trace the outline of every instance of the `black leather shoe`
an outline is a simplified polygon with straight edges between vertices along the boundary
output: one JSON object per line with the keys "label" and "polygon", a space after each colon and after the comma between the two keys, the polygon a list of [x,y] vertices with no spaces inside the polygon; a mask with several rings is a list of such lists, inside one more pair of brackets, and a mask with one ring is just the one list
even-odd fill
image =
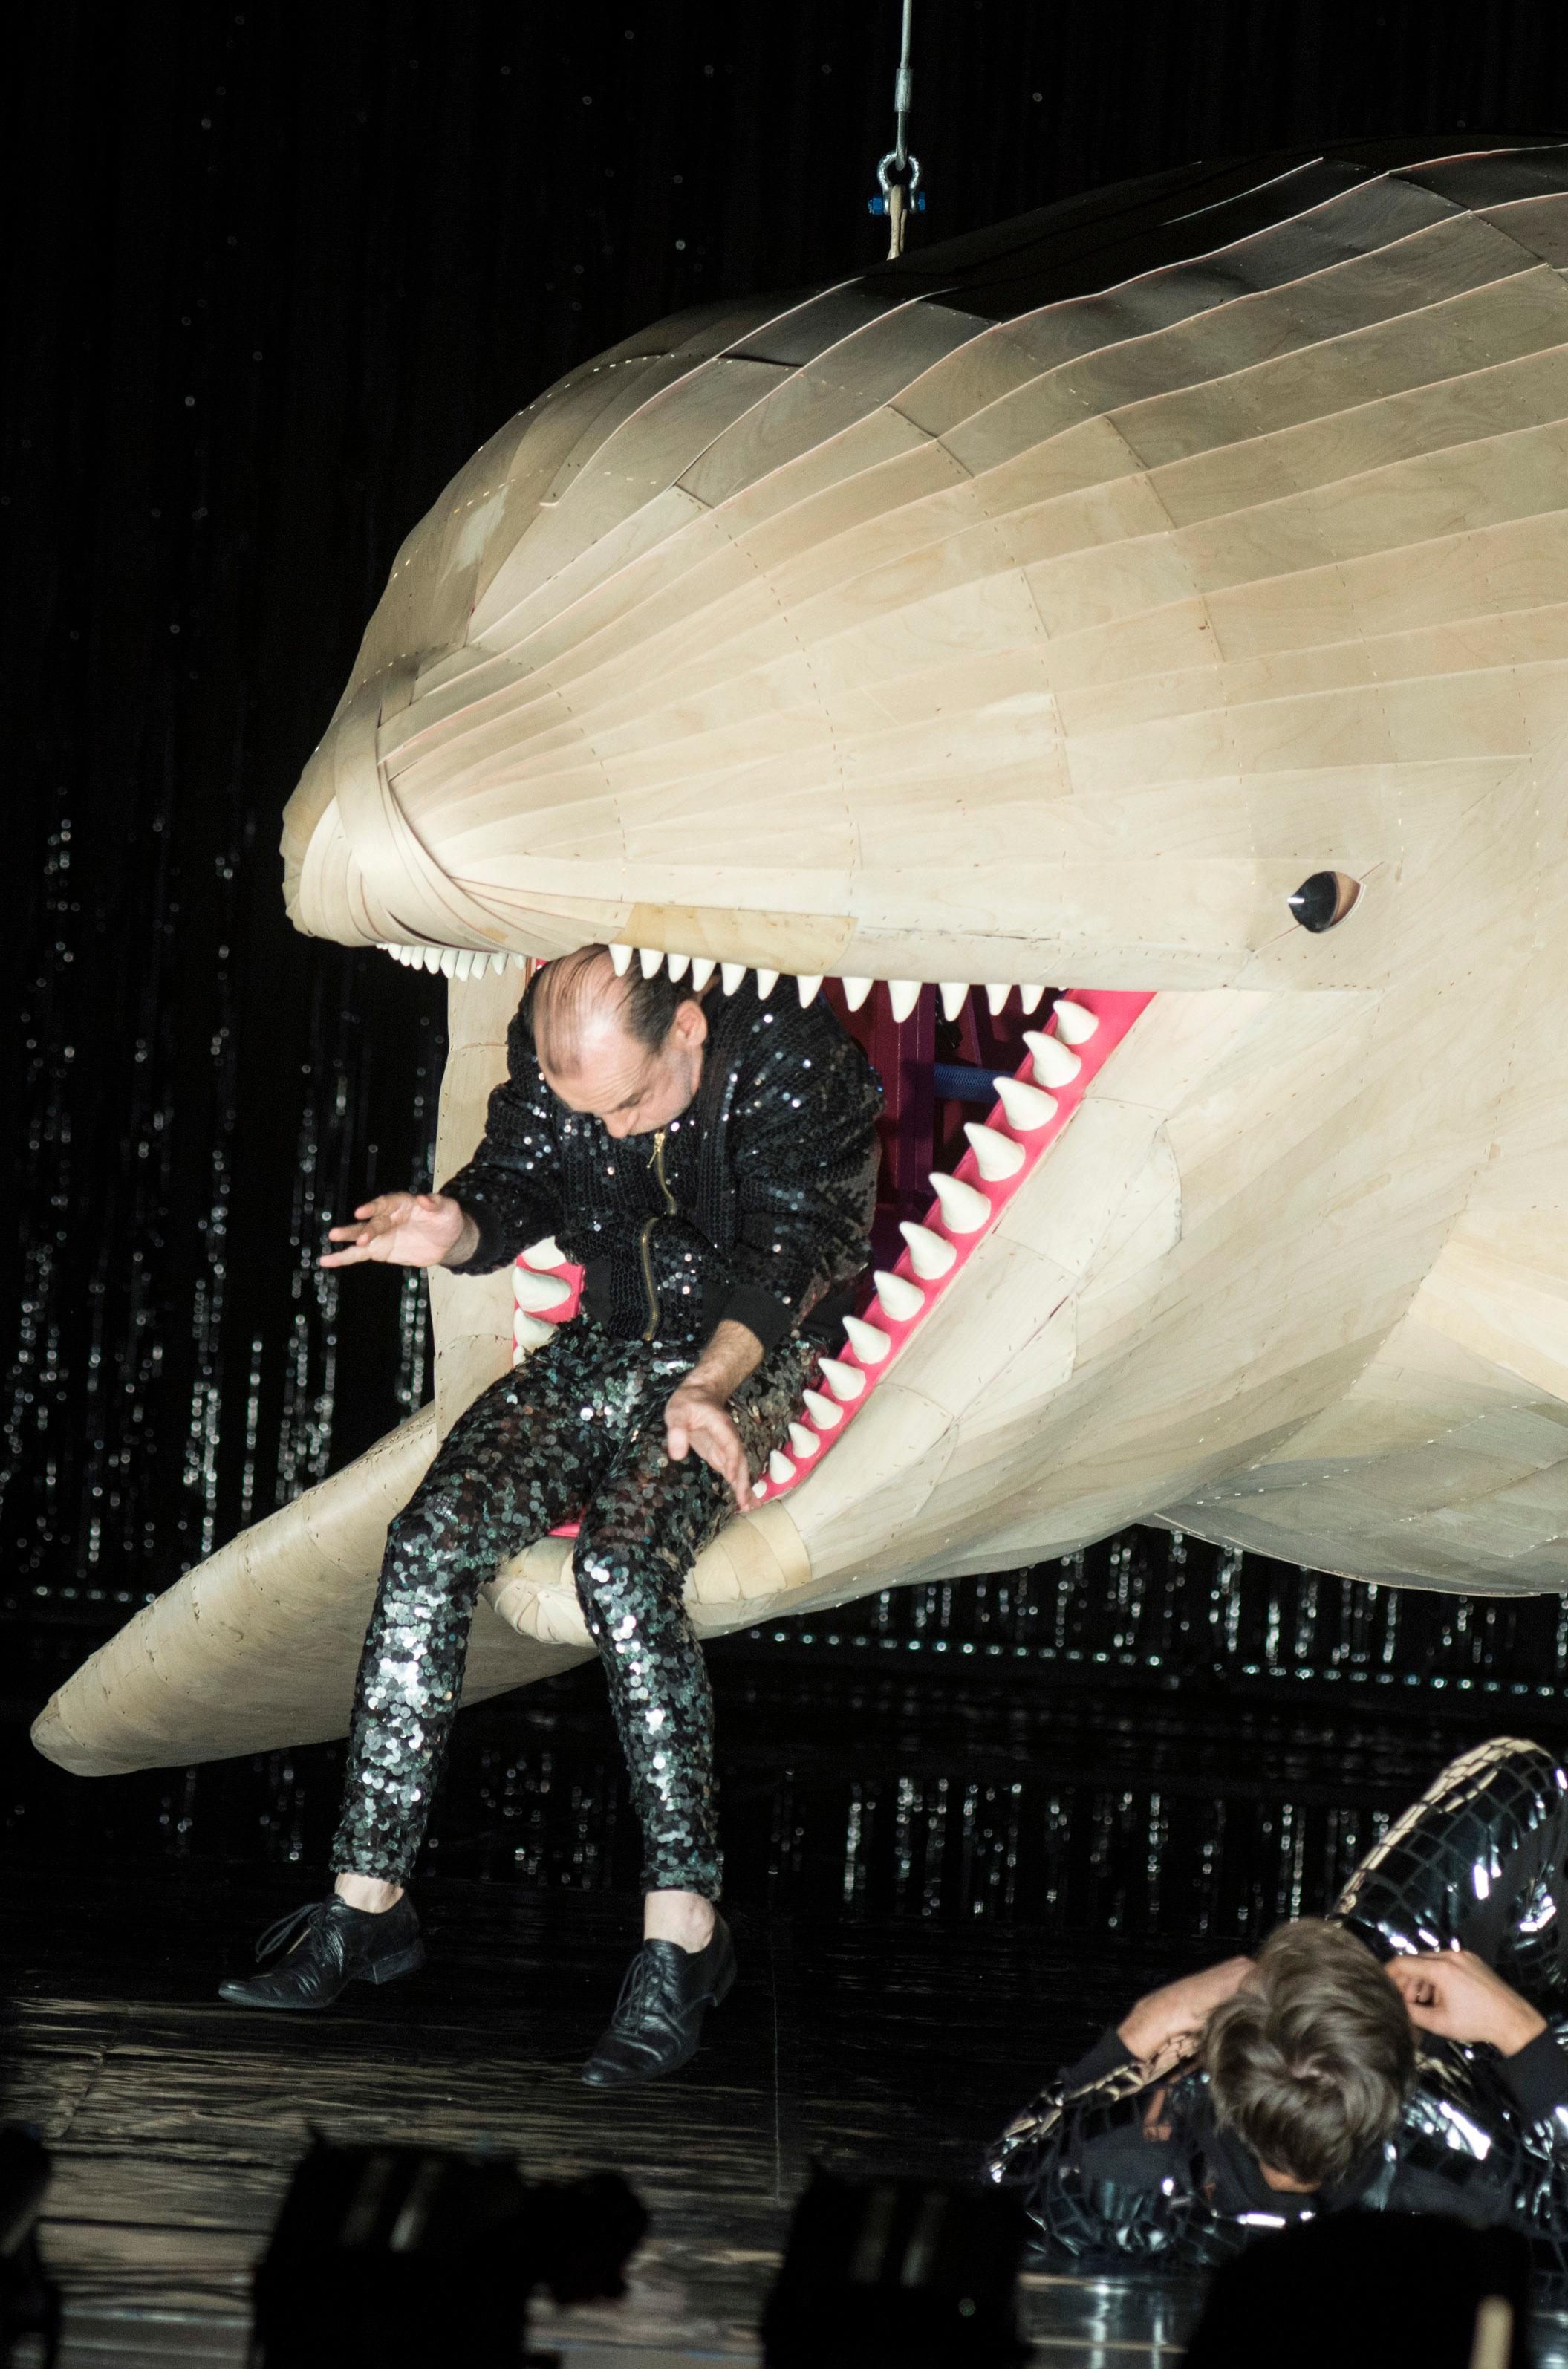
{"label": "black leather shoe", "polygon": [[583,2071],[582,2079],[592,2087],[614,2087],[654,2078],[685,2066],[698,2048],[706,2008],[722,2003],[732,1986],[737,1970],[733,1940],[723,1917],[717,1917],[711,1941],[701,1952],[692,1952],[669,1940],[646,1940],[627,1971],[612,2020]]}
{"label": "black leather shoe", "polygon": [[244,2007],[288,2010],[320,2009],[329,2005],[350,1981],[383,1984],[419,1968],[426,1955],[413,1904],[406,1894],[392,1909],[379,1914],[357,1910],[335,1895],[315,1902],[278,1921],[262,1935],[256,1948],[258,1962],[282,1950],[295,1933],[298,1937],[278,1964],[252,1976],[223,1982],[218,1996],[225,2001]]}

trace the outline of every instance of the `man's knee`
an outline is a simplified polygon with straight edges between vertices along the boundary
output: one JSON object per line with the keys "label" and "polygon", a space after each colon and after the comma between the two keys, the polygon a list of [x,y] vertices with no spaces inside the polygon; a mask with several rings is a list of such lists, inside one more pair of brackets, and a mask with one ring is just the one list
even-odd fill
{"label": "man's knee", "polygon": [[459,1485],[443,1486],[439,1483],[423,1487],[390,1522],[387,1534],[387,1556],[395,1562],[440,1556],[473,1539],[481,1516]]}
{"label": "man's knee", "polygon": [[628,1614],[634,1617],[680,1598],[692,1559],[648,1534],[646,1520],[641,1537],[612,1519],[595,1518],[595,1508],[584,1515],[573,1557],[573,1576],[578,1601],[590,1628],[607,1617]]}

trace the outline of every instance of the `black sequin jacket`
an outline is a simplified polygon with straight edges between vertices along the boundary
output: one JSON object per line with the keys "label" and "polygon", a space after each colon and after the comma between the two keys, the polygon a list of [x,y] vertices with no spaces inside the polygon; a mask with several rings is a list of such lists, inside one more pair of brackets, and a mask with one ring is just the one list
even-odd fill
{"label": "black sequin jacket", "polygon": [[1568,1979],[1562,1956],[1568,1840],[1568,1780],[1551,1755],[1534,1744],[1497,1738],[1456,1760],[1361,1863],[1332,1911],[1383,1958],[1455,1945],[1474,1950],[1547,2017],[1550,2029],[1513,2056],[1423,2037],[1418,2084],[1395,2135],[1359,2162],[1341,2187],[1299,2197],[1271,2191],[1251,2154],[1217,2122],[1203,2071],[1186,2063],[1158,2078],[1129,2056],[1114,2029],[1035,2100],[990,2150],[985,2169],[992,2181],[1020,2187],[1047,2261],[1155,2260],[1172,2267],[1209,2264],[1236,2250],[1257,2232],[1345,2206],[1444,2213],[1477,2225],[1506,2224],[1528,2237],[1542,2285],[1557,2295],[1568,2292]]}
{"label": "black sequin jacket", "polygon": [[697,1095],[685,1114],[658,1133],[612,1139],[598,1117],[573,1113],[546,1086],[532,1048],[526,995],[509,1032],[509,1078],[491,1093],[484,1139],[471,1162],[440,1189],[456,1199],[478,1227],[479,1245],[463,1272],[484,1272],[511,1262],[532,1242],[553,1236],[567,1258],[585,1267],[584,1308],[615,1336],[662,1339],[704,1336],[724,1317],[745,1322],[769,1351],[794,1329],[829,1339],[867,1262],[876,1196],[881,1088],[868,1061],[820,996],[803,1010],[791,990],[760,1000],[750,977],[731,996],[706,996],[710,1029]]}

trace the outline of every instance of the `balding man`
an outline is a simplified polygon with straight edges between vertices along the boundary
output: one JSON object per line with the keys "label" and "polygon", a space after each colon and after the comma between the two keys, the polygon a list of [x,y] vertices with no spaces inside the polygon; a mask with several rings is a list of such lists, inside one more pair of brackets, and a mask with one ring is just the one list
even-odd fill
{"label": "balding man", "polygon": [[263,1935],[258,1956],[293,1945],[266,1971],[221,1987],[236,2005],[321,2008],[354,1979],[385,1982],[421,1964],[425,1953],[406,1887],[445,1756],[477,1592],[505,1559],[574,1516],[581,1524],[572,1561],[578,1594],[603,1666],[644,1836],[645,1938],[584,2077],[598,2087],[649,2078],[685,2064],[734,1976],[733,1943],[715,1906],[720,1894],[710,1686],[682,1598],[686,1574],[784,1436],[868,1263],[881,1091],[868,1062],[823,1001],[759,998],[750,978],[729,997],[616,971],[606,947],[594,945],[545,966],[530,983],[509,1036],[509,1079],[494,1092],[478,1152],[439,1193],[379,1196],[332,1232],[326,1267],[371,1260],[486,1273],[546,1236],[586,1270],[581,1315],[480,1397],[453,1427],[407,1507],[394,1520],[358,1678],[342,1814],[331,1857],[336,1890]]}

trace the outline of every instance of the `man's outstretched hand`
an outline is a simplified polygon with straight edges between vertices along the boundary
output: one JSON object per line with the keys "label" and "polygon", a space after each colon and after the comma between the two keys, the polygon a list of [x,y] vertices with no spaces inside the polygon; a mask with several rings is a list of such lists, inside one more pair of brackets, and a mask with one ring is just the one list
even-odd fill
{"label": "man's outstretched hand", "polygon": [[370,1260],[423,1268],[443,1264],[461,1265],[477,1244],[477,1230],[456,1200],[440,1194],[402,1191],[376,1196],[355,1209],[353,1223],[330,1228],[328,1241],[343,1247],[322,1253],[319,1265],[328,1269]]}
{"label": "man's outstretched hand", "polygon": [[1516,2054],[1547,2028],[1544,2019],[1482,1959],[1470,1951],[1460,1950],[1392,1959],[1384,1970],[1404,1999],[1412,2020],[1418,2029],[1461,2043],[1488,2043],[1505,2056]]}
{"label": "man's outstretched hand", "polygon": [[738,1511],[749,1512],[758,1503],[751,1485],[747,1457],[727,1403],[732,1393],[762,1359],[762,1345],[748,1327],[733,1320],[721,1321],[700,1359],[668,1399],[665,1409],[666,1449],[672,1461],[681,1462],[692,1451],[729,1484]]}

